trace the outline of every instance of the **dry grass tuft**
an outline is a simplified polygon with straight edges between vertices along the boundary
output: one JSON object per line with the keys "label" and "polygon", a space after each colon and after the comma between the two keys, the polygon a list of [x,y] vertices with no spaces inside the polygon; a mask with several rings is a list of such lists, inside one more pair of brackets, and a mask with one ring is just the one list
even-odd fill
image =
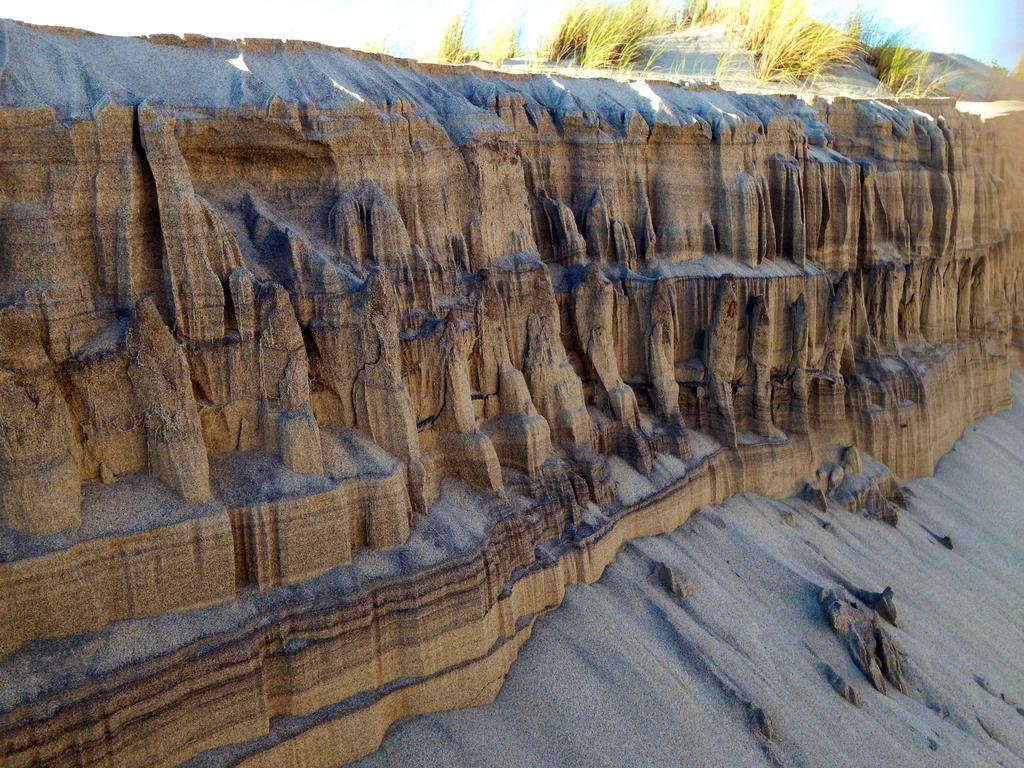
{"label": "dry grass tuft", "polygon": [[928,78],[929,53],[901,45],[893,45],[871,49],[867,55],[868,62],[876,67],[878,79],[896,96],[927,96],[933,94],[941,85],[943,78]]}
{"label": "dry grass tuft", "polygon": [[584,68],[602,68],[627,69],[635,66],[639,61],[642,41],[646,38],[679,29],[681,15],[673,12],[657,0],[638,0],[593,2],[578,0],[564,12],[543,49],[543,58],[552,63],[570,59]]}
{"label": "dry grass tuft", "polygon": [[385,54],[389,53],[390,42],[387,36],[369,37],[365,39],[360,49],[372,53]]}
{"label": "dry grass tuft", "polygon": [[[674,0],[617,0],[573,0],[537,53],[537,62],[559,63],[568,60],[584,68],[643,71],[651,67],[661,50],[650,51],[649,39],[688,27],[715,24],[723,24],[749,53],[754,76],[765,81],[813,81],[832,65],[854,62],[860,55],[876,68],[879,80],[896,96],[927,95],[937,89],[943,78],[928,79],[929,54],[913,47],[913,30],[894,27],[875,15],[856,10],[845,24],[836,25],[814,17],[809,0]],[[465,45],[466,14],[459,14],[446,31],[441,60],[461,63],[479,56]],[[516,31],[509,26],[494,31],[483,46],[482,58],[497,64],[517,54]],[[646,68],[640,51],[649,49]]]}
{"label": "dry grass tuft", "polygon": [[927,52],[913,47],[915,33],[913,29],[896,27],[875,15],[858,10],[853,13],[847,23],[846,32],[859,43],[868,64],[875,67],[878,79],[894,96],[926,96],[935,92],[941,85],[943,78],[928,78],[930,56]]}
{"label": "dry grass tuft", "polygon": [[691,25],[723,23],[754,56],[753,72],[760,80],[815,80],[830,65],[853,62],[859,54],[876,68],[879,80],[896,96],[928,95],[938,88],[944,78],[928,79],[929,54],[913,47],[914,30],[905,28],[897,28],[877,15],[857,9],[842,27],[814,18],[807,0],[687,0],[683,12],[684,23]]}
{"label": "dry grass tuft", "polygon": [[514,25],[509,23],[497,26],[490,30],[482,42],[479,53],[481,59],[500,67],[505,60],[515,58],[518,52],[518,31]]}
{"label": "dry grass tuft", "polygon": [[681,16],[681,20],[684,25],[693,26],[697,26],[711,24],[721,21],[721,14],[716,3],[712,0],[685,0]]}
{"label": "dry grass tuft", "polygon": [[858,52],[857,42],[846,32],[812,17],[806,0],[721,0],[710,15],[721,20],[756,57],[754,70],[757,78],[764,80],[780,80],[791,79],[814,80],[831,64],[851,62]]}
{"label": "dry grass tuft", "polygon": [[469,48],[466,42],[466,37],[469,15],[467,11],[461,11],[454,16],[449,24],[445,29],[442,36],[442,41],[437,54],[438,59],[442,62],[450,64],[461,64],[479,59],[479,52],[474,49]]}

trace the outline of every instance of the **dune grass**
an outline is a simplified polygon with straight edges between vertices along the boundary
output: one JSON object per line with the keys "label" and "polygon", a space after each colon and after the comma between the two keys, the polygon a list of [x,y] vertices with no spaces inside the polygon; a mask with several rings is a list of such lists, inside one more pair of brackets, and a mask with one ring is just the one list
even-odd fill
{"label": "dune grass", "polygon": [[721,23],[731,30],[754,55],[754,75],[762,80],[813,79],[829,64],[853,59],[858,49],[857,43],[842,30],[812,18],[807,0],[688,0],[673,7],[656,0],[639,0],[590,2],[577,0],[560,18],[544,51],[544,58],[551,63],[570,59],[585,68],[635,69],[641,58],[645,38],[677,31],[683,27]]}
{"label": "dune grass", "polygon": [[719,20],[739,38],[743,46],[755,54],[754,75],[761,80],[814,80],[830,65],[853,61],[858,49],[856,42],[845,31],[812,17],[806,0],[723,0],[708,14],[710,18]]}
{"label": "dune grass", "polygon": [[500,67],[505,60],[515,58],[518,51],[518,30],[510,22],[496,26],[487,32],[480,46],[479,54],[481,59]]}
{"label": "dune grass", "polygon": [[874,14],[858,10],[853,12],[847,21],[846,32],[850,37],[858,42],[868,64],[875,67],[879,81],[895,96],[924,96],[934,92],[941,84],[942,78],[929,78],[929,53],[914,47],[915,31],[908,27],[898,27]]}
{"label": "dune grass", "polygon": [[550,62],[557,63],[568,59],[585,68],[628,69],[637,65],[641,58],[642,42],[647,38],[678,29],[682,16],[656,0],[629,0],[625,2],[576,0],[561,16],[542,51],[543,58]]}
{"label": "dune grass", "polygon": [[684,25],[696,26],[714,23],[720,21],[720,15],[713,0],[685,0],[681,16],[681,20]]}
{"label": "dune grass", "polygon": [[1013,74],[1013,77],[1019,80],[1024,81],[1024,54],[1018,60],[1018,61]]}
{"label": "dune grass", "polygon": [[367,37],[363,42],[360,49],[371,53],[385,54],[389,53],[389,49],[390,43],[387,35],[378,37]]}
{"label": "dune grass", "polygon": [[1009,76],[1011,75],[1010,71],[999,63],[997,59],[991,58],[985,65],[997,73],[1005,76]]}
{"label": "dune grass", "polygon": [[907,46],[900,44],[869,49],[867,56],[868,63],[876,67],[878,79],[896,96],[926,96],[935,92],[941,86],[942,78],[930,78],[928,74],[929,55],[926,51],[916,50]]}
{"label": "dune grass", "polygon": [[[896,27],[872,13],[857,10],[843,23],[831,23],[814,17],[809,0],[574,0],[561,16],[545,40],[529,58],[538,64],[570,62],[585,69],[607,69],[636,74],[652,67],[663,48],[652,47],[650,39],[689,27],[721,24],[734,35],[750,57],[753,76],[764,81],[814,81],[832,65],[855,62],[861,55],[876,70],[879,81],[895,96],[927,96],[939,87],[942,78],[929,79],[929,54],[914,47],[914,30]],[[437,59],[454,65],[481,59],[498,66],[522,52],[518,45],[518,31],[510,24],[498,26],[486,34],[478,49],[470,47],[466,39],[470,13],[466,9],[455,16],[445,30]]]}
{"label": "dune grass", "polygon": [[813,17],[807,0],[687,0],[683,15],[686,23],[692,25],[716,23],[724,24],[754,56],[753,71],[760,80],[794,80],[813,81],[832,65],[853,62],[861,55],[876,69],[878,79],[895,96],[922,96],[931,94],[940,86],[943,78],[929,78],[929,54],[914,47],[915,32],[912,28],[897,27],[874,13],[856,9],[843,24],[834,24]]}
{"label": "dune grass", "polygon": [[441,62],[451,64],[461,64],[479,59],[479,52],[467,45],[467,31],[469,20],[469,12],[464,10],[455,14],[442,34],[442,39],[436,56]]}

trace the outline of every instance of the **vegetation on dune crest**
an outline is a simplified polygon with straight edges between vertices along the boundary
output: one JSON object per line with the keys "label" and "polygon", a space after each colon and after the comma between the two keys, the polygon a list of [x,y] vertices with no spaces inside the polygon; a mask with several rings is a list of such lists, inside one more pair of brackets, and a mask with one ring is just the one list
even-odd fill
{"label": "vegetation on dune crest", "polygon": [[1002,66],[997,60],[993,58],[988,61],[986,65],[991,69],[1000,74],[1006,76],[1010,76],[1010,72],[1007,68]]}
{"label": "vegetation on dune crest", "polygon": [[[916,51],[906,44],[910,34],[902,31],[886,38],[881,24],[860,13],[845,29],[814,18],[808,0],[687,0],[674,7],[655,0],[597,1],[577,0],[563,13],[543,50],[543,58],[551,63],[570,59],[583,67],[625,69],[638,67],[645,39],[689,27],[723,24],[753,56],[753,73],[759,80],[815,80],[829,65],[852,62],[861,52],[874,63],[887,86],[902,96],[921,88],[928,55]],[[861,38],[860,32],[870,33],[868,41]]]}
{"label": "vegetation on dune crest", "polygon": [[709,24],[721,21],[720,16],[712,0],[685,0],[682,13],[682,21],[683,25],[696,26]]}
{"label": "vegetation on dune crest", "polygon": [[914,33],[912,29],[895,27],[877,16],[858,10],[851,15],[847,23],[846,30],[850,37],[858,42],[868,64],[875,67],[879,81],[895,96],[928,95],[936,90],[941,83],[941,78],[929,79],[928,70],[930,57],[928,52],[913,47]]}
{"label": "vegetation on dune crest", "polygon": [[929,78],[928,73],[929,56],[927,52],[913,49],[906,46],[897,45],[883,47],[869,50],[867,57],[868,62],[876,67],[878,79],[896,96],[926,96],[935,92],[941,86],[941,78]]}
{"label": "vegetation on dune crest", "polygon": [[646,38],[678,30],[682,17],[657,0],[630,0],[626,2],[577,0],[561,16],[543,50],[543,58],[550,62],[558,62],[570,59],[584,68],[608,68],[625,69],[635,66],[641,58],[642,43]]}
{"label": "vegetation on dune crest", "polygon": [[[586,69],[611,69],[630,72],[647,71],[664,48],[651,46],[651,38],[694,27],[720,24],[730,31],[750,55],[754,77],[766,81],[814,81],[832,65],[855,62],[861,56],[876,69],[879,81],[895,96],[928,95],[937,89],[943,78],[929,79],[929,54],[914,47],[912,29],[895,27],[875,14],[857,10],[844,23],[833,24],[814,17],[808,0],[612,0],[572,0],[534,56],[538,62],[556,63],[568,61]],[[482,59],[498,66],[520,53],[517,30],[511,24],[499,25],[485,36],[478,51],[467,44],[468,10],[457,13],[445,30],[437,58],[453,65]],[[1023,77],[1024,58],[1015,76]]]}
{"label": "vegetation on dune crest", "polygon": [[1024,54],[1019,59],[1017,64],[1015,68],[1013,76],[1018,79],[1024,81]]}
{"label": "vegetation on dune crest", "polygon": [[369,37],[364,40],[361,49],[367,52],[372,53],[387,54],[389,51],[389,41],[387,35],[379,37]]}
{"label": "vegetation on dune crest", "polygon": [[441,62],[452,64],[461,64],[479,59],[479,52],[467,45],[466,38],[469,16],[468,11],[460,11],[452,19],[443,32],[441,44],[436,55]]}
{"label": "vegetation on dune crest", "polygon": [[832,65],[853,62],[859,54],[875,69],[880,82],[895,96],[928,95],[938,88],[943,78],[929,79],[929,54],[912,46],[914,31],[906,28],[896,28],[876,15],[857,9],[841,27],[813,17],[807,0],[688,0],[682,15],[689,25],[724,24],[755,57],[754,75],[762,80],[814,80]]}
{"label": "vegetation on dune crest", "polygon": [[488,32],[481,45],[479,53],[481,59],[500,67],[505,60],[515,58],[518,51],[518,30],[510,22],[495,27]]}
{"label": "vegetation on dune crest", "polygon": [[853,60],[858,50],[856,42],[846,32],[812,17],[806,0],[722,0],[710,16],[717,15],[726,26],[737,35],[744,46],[756,55],[755,74],[761,80],[800,79],[815,79],[830,64],[849,62]]}
{"label": "vegetation on dune crest", "polygon": [[913,30],[893,27],[875,15],[857,9],[841,27],[813,17],[807,0],[688,0],[684,14],[687,23],[694,25],[716,23],[724,24],[755,57],[754,75],[762,80],[814,80],[832,65],[853,62],[859,54],[877,71],[879,80],[896,96],[925,95],[939,85],[928,81],[928,53],[912,47]]}

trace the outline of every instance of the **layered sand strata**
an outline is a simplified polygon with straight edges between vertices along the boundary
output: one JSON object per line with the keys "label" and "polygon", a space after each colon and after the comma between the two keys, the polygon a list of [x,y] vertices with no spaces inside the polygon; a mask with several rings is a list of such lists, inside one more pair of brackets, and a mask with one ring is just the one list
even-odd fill
{"label": "layered sand strata", "polygon": [[618,82],[437,67],[300,43],[165,38],[121,39],[2,22],[0,93],[0,584],[1,753],[8,764],[338,763],[372,751],[397,718],[490,699],[539,613],[561,602],[566,584],[596,579],[626,539],[674,529],[697,507],[746,490],[780,498],[821,484],[819,468],[836,464],[851,444],[884,462],[901,479],[928,473],[969,422],[1010,405],[1009,375],[1021,337],[1021,121],[1015,113],[982,121],[943,99],[900,103],[747,96],[668,83]]}

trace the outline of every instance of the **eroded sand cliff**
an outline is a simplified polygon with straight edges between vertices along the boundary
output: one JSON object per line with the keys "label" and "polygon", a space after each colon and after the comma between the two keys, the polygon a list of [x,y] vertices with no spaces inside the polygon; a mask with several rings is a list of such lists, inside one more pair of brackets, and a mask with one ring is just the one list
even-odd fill
{"label": "eroded sand cliff", "polygon": [[[1010,405],[1009,375],[1021,337],[1022,121],[1012,114],[983,122],[946,100],[894,103],[745,96],[669,83],[629,83],[436,67],[301,43],[166,38],[122,39],[0,22],[0,612],[0,751],[6,765],[211,763],[334,765],[372,751],[396,719],[491,699],[539,613],[560,603],[567,583],[595,580],[626,539],[676,528],[697,506],[743,492],[822,499],[860,469],[847,445],[884,462],[899,479],[928,474],[969,422]],[[853,500],[885,519],[899,500],[898,481],[878,471]]]}
{"label": "eroded sand cliff", "polygon": [[[1024,765],[1024,486],[1024,375],[1013,376],[1013,408],[975,423],[938,464],[934,476],[910,481],[905,488],[908,503],[895,528],[829,502],[827,512],[798,498],[781,501],[745,493],[698,512],[677,531],[628,543],[596,584],[569,588],[562,606],[540,618],[493,704],[412,719],[393,728],[380,750],[356,764],[361,768],[473,766],[544,768],[646,766],[812,766],[816,768],[989,768]],[[897,645],[907,690],[876,691],[828,626],[817,598],[825,586],[846,585],[853,595],[893,590],[896,625],[880,622]],[[673,595],[656,574],[668,566],[690,590]],[[772,723],[770,740],[753,715],[756,708]]]}

